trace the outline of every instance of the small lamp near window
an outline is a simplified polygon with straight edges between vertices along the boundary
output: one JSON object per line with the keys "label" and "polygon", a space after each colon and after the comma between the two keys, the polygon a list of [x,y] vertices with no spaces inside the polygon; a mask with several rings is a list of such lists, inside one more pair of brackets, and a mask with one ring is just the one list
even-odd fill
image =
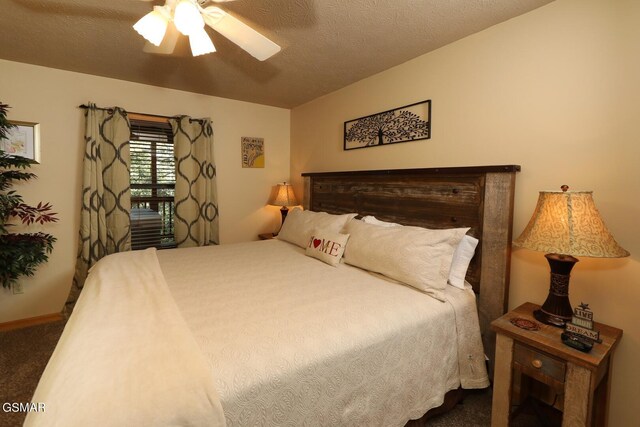
{"label": "small lamp near window", "polygon": [[281,206],[282,224],[284,222],[288,213],[288,206],[294,206],[298,204],[292,185],[285,182],[281,184],[278,184],[275,192],[269,200],[268,205]]}
{"label": "small lamp near window", "polygon": [[594,203],[591,191],[567,191],[569,186],[563,185],[560,192],[541,191],[537,205],[530,221],[523,232],[513,243],[517,246],[537,251],[550,252],[545,255],[550,265],[551,273],[549,294],[541,309],[534,312],[534,317],[541,322],[563,328],[571,320],[573,312],[568,295],[570,273],[574,265],[578,260],[575,256],[612,258],[629,256],[629,252],[620,247],[606,227]]}

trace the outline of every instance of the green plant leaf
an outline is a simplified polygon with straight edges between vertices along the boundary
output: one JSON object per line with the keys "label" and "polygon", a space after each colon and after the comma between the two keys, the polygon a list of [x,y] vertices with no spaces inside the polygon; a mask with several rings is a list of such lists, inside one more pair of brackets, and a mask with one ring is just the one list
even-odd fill
{"label": "green plant leaf", "polygon": [[[46,262],[56,240],[52,235],[40,232],[34,233],[10,233],[8,229],[16,224],[10,223],[11,218],[20,220],[23,224],[30,225],[34,223],[43,224],[57,221],[56,213],[52,211],[52,207],[49,203],[39,202],[35,207],[24,203],[23,198],[14,190],[9,190],[15,182],[24,181],[36,178],[35,174],[26,171],[35,161],[21,157],[10,155],[0,149],[0,282],[4,288],[9,287],[16,283],[20,277],[33,275],[39,265]],[[0,140],[6,139],[9,131],[16,126],[11,124],[6,117],[8,105],[0,103]]]}

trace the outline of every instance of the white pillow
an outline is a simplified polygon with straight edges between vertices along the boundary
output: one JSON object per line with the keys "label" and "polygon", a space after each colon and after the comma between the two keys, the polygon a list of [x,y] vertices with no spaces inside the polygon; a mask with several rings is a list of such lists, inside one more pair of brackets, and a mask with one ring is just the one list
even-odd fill
{"label": "white pillow", "polygon": [[370,224],[376,225],[384,227],[388,227],[403,226],[400,224],[378,220],[375,216],[364,216],[362,219],[365,223]]}
{"label": "white pillow", "polygon": [[368,270],[379,273],[407,284],[427,293],[440,298],[439,292],[447,287],[447,281],[454,251],[469,228],[433,230],[424,228],[403,226],[397,227],[384,227],[368,224],[362,221],[351,221],[347,224],[346,231],[350,236],[344,258],[346,263]]}
{"label": "white pillow", "polygon": [[[448,279],[448,283],[453,286],[461,289],[465,289],[465,277],[470,263],[475,253],[475,250],[479,242],[479,240],[471,236],[465,235],[454,252]],[[361,219],[366,223],[376,225],[383,227],[397,227],[402,225],[397,223],[387,222],[379,220],[373,216],[366,216]]]}
{"label": "white pillow", "polygon": [[323,212],[304,211],[299,208],[295,208],[289,212],[283,225],[277,237],[278,239],[292,243],[305,249],[309,242],[312,232],[316,229],[334,233],[340,233],[348,221],[358,215],[356,213],[339,215],[333,215]]}
{"label": "white pillow", "polygon": [[471,261],[475,253],[475,250],[479,242],[479,240],[471,236],[465,235],[457,247],[453,255],[448,281],[450,285],[461,289],[465,289],[465,277]]}
{"label": "white pillow", "polygon": [[345,250],[349,236],[348,234],[335,233],[316,229],[313,232],[306,249],[306,255],[316,258],[332,266],[337,266],[341,259]]}

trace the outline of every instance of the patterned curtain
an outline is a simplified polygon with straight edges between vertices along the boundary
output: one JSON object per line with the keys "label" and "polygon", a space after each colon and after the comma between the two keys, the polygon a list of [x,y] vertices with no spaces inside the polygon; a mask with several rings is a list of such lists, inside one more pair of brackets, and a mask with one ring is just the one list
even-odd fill
{"label": "patterned curtain", "polygon": [[174,136],[174,152],[176,160],[175,209],[174,223],[176,243],[178,247],[186,247],[219,244],[218,212],[216,182],[216,170],[213,152],[213,132],[210,120],[206,119],[195,120],[185,116],[170,119]]}
{"label": "patterned curtain", "polygon": [[83,179],[81,219],[78,254],[72,288],[65,307],[64,314],[69,317],[82,288],[89,269],[101,258],[112,253],[130,250],[130,211],[131,207],[129,177],[130,154],[129,149],[130,127],[126,112],[120,108],[102,109],[92,104],[85,110],[85,148],[83,164]]}

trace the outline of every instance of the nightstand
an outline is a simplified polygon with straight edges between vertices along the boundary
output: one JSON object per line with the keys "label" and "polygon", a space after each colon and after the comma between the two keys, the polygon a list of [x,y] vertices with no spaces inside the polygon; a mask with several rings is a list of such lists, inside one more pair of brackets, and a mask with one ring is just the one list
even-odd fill
{"label": "nightstand", "polygon": [[[530,384],[539,385],[556,395],[552,404],[562,411],[562,426],[606,426],[613,353],[622,335],[622,330],[595,322],[595,329],[599,331],[602,343],[596,343],[590,353],[584,353],[563,344],[560,337],[563,329],[540,323],[533,318],[533,311],[540,306],[530,303],[526,303],[492,322],[491,327],[496,333],[496,354],[493,391],[492,418],[491,427],[508,426],[511,413],[512,397],[522,399],[527,392],[531,390]],[[540,329],[536,331],[522,329],[510,323],[512,318],[521,318],[536,322]]]}
{"label": "nightstand", "polygon": [[264,234],[259,234],[258,236],[260,240],[267,240],[275,238],[277,235],[278,234],[270,233],[262,233]]}

